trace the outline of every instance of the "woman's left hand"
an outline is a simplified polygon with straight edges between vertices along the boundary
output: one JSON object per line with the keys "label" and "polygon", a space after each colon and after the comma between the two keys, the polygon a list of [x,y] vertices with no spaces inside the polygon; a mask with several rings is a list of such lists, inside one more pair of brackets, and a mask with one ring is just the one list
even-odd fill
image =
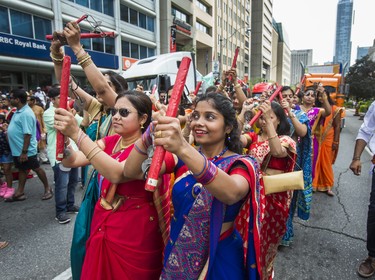
{"label": "woman's left hand", "polygon": [[54,118],[55,120],[54,125],[55,129],[59,130],[60,132],[66,136],[67,136],[75,141],[77,140],[79,131],[79,127],[76,120],[73,115],[73,114],[64,109],[58,108],[55,110],[55,114]]}
{"label": "woman's left hand", "polygon": [[282,108],[287,110],[288,112],[288,114],[291,110],[291,108],[289,102],[285,99],[283,99],[280,103],[280,104]]}
{"label": "woman's left hand", "polygon": [[338,150],[338,143],[333,142],[332,145],[332,151],[334,151]]}
{"label": "woman's left hand", "polygon": [[263,112],[262,113],[265,119],[270,119],[271,115],[270,115],[272,110],[270,101],[269,100],[265,100],[259,107],[259,110]]}
{"label": "woman's left hand", "polygon": [[155,124],[154,135],[154,145],[158,146],[163,146],[165,150],[178,155],[179,150],[187,143],[182,134],[179,120],[176,118],[164,116],[160,116]]}

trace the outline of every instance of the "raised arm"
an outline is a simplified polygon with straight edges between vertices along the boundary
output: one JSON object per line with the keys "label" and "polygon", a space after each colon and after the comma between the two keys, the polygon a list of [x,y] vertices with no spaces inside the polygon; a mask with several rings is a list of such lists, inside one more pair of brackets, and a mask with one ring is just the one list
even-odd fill
{"label": "raised arm", "polygon": [[84,51],[80,42],[80,29],[77,23],[73,22],[69,22],[64,29],[63,34],[72,50],[76,56],[79,64],[84,71],[89,81],[93,88],[96,92],[103,100],[108,106],[113,107],[115,103],[115,101],[117,94],[114,90],[110,85],[105,77],[96,66],[91,59],[90,55]]}

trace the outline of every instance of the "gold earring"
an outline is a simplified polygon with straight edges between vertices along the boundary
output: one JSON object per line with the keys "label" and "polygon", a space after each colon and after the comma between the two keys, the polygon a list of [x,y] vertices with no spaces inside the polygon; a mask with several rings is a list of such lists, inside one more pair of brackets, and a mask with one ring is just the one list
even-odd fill
{"label": "gold earring", "polygon": [[144,129],[143,123],[141,123],[141,129]]}

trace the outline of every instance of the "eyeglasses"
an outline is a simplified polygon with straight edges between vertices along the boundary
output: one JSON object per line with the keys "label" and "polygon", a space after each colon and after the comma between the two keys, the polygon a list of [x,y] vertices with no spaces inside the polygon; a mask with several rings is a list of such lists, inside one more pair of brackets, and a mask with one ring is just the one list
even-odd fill
{"label": "eyeglasses", "polygon": [[315,97],[315,93],[311,91],[307,91],[309,92],[305,92],[304,95],[305,96],[310,96]]}
{"label": "eyeglasses", "polygon": [[120,116],[125,118],[131,113],[133,113],[126,108],[121,108],[119,109],[113,108],[111,112],[112,116],[114,116],[118,113],[117,112],[121,115]]}

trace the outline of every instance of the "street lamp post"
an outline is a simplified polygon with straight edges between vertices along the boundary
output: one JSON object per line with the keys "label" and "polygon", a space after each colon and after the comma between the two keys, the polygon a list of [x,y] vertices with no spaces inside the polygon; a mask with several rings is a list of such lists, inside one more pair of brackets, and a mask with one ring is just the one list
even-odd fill
{"label": "street lamp post", "polygon": [[[219,70],[219,76],[220,78],[222,73],[223,51],[223,40],[224,40],[221,36],[219,40],[220,44],[220,53]],[[227,45],[227,40],[228,40],[238,32],[238,31],[243,29],[244,28],[240,28],[239,30],[236,29],[229,37],[225,39],[225,45]],[[246,27],[246,31],[244,32],[248,33],[251,32],[251,28],[250,27]]]}

